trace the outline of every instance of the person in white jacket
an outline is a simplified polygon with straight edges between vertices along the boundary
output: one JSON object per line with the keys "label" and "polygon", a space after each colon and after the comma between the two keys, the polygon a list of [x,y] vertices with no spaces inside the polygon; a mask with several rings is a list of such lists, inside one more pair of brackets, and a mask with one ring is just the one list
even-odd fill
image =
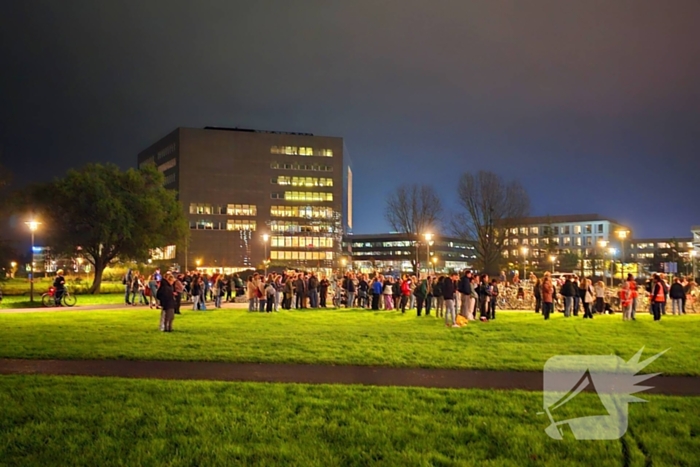
{"label": "person in white jacket", "polygon": [[593,317],[592,310],[596,295],[591,280],[583,278],[581,284],[581,289],[585,290],[584,303],[584,319],[588,318],[592,319]]}

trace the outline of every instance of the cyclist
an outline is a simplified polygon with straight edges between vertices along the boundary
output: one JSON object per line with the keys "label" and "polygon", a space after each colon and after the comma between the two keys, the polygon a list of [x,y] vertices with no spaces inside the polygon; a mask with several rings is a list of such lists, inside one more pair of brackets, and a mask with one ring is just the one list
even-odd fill
{"label": "cyclist", "polygon": [[53,283],[54,291],[55,289],[54,296],[56,306],[61,306],[61,301],[64,295],[65,291],[65,279],[63,275],[64,271],[60,268],[57,272],[57,275]]}

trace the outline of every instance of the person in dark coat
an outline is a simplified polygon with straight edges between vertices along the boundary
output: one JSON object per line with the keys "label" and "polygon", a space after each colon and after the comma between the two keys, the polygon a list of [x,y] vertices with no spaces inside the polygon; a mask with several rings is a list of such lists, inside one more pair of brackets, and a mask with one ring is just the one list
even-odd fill
{"label": "person in dark coat", "polygon": [[165,332],[172,332],[172,327],[174,319],[175,306],[175,302],[173,284],[175,280],[172,274],[168,273],[163,280],[161,280],[156,296],[161,305],[161,330]]}

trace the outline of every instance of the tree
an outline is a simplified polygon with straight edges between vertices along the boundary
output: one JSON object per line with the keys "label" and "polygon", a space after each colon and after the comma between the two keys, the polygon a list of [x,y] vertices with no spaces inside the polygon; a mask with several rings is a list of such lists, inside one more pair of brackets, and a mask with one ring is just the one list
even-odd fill
{"label": "tree", "polygon": [[[417,237],[427,233],[438,227],[442,213],[442,202],[432,186],[421,184],[403,184],[387,198],[386,203],[385,218],[395,231]],[[417,273],[418,259],[418,243],[413,241],[414,253],[412,263],[415,272]]]}
{"label": "tree", "polygon": [[76,255],[79,251],[94,268],[94,281],[88,293],[99,291],[104,269],[117,259],[142,261],[148,258],[150,250],[174,244],[182,244],[188,233],[186,218],[174,191],[165,189],[163,175],[152,165],[139,170],[131,169],[124,172],[114,165],[90,164],[80,171],[70,170],[64,178],[30,188],[26,198],[40,216],[47,243],[55,253]]}
{"label": "tree", "polygon": [[504,241],[508,230],[520,225],[522,219],[529,214],[530,204],[529,196],[521,184],[516,180],[507,182],[495,173],[481,170],[478,174],[464,173],[459,180],[458,189],[458,202],[463,211],[452,218],[451,225],[453,233],[457,236],[474,242],[477,259],[476,264],[477,268],[489,274],[497,274],[503,263]]}

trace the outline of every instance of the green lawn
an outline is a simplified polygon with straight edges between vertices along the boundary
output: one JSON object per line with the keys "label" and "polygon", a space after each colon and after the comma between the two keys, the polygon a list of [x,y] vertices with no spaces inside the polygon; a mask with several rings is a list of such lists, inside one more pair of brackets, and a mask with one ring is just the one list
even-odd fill
{"label": "green lawn", "polygon": [[203,312],[186,311],[175,319],[175,332],[168,334],[158,332],[159,311],[140,308],[123,311],[67,312],[0,315],[0,357],[26,358],[203,360],[213,361],[384,365],[398,367],[415,367],[534,370],[541,371],[548,357],[564,354],[617,354],[627,360],[645,345],[645,356],[670,348],[668,352],[651,365],[647,370],[675,374],[700,375],[700,316],[666,317],[660,322],[653,322],[649,314],[641,314],[636,322],[623,322],[620,315],[597,317],[593,320],[565,319],[560,313],[546,323],[538,314],[520,312],[500,313],[494,322],[469,324],[466,328],[450,329],[434,317],[417,317],[411,313],[361,311],[357,310],[325,311],[299,311],[264,314],[231,309]]}
{"label": "green lawn", "polygon": [[[115,293],[113,294],[87,295],[76,295],[77,301],[77,306],[112,304],[124,304],[124,293]],[[41,294],[35,294],[35,303],[31,303],[28,295],[10,296],[5,296],[0,304],[0,309],[31,308],[38,308],[43,307],[41,300]]]}
{"label": "green lawn", "polygon": [[[2,376],[0,384],[0,465],[46,466],[51,465],[160,465],[179,466],[202,465],[298,465],[302,466],[369,465],[475,465],[484,466],[571,465],[594,466],[696,466],[700,461],[700,398],[647,397],[647,404],[631,404],[629,432],[619,441],[578,441],[568,434],[560,442],[546,437],[547,416],[536,414],[543,409],[541,393],[345,386],[131,380],[71,377]],[[578,416],[600,404],[594,395],[579,395],[575,406],[565,416]]]}

